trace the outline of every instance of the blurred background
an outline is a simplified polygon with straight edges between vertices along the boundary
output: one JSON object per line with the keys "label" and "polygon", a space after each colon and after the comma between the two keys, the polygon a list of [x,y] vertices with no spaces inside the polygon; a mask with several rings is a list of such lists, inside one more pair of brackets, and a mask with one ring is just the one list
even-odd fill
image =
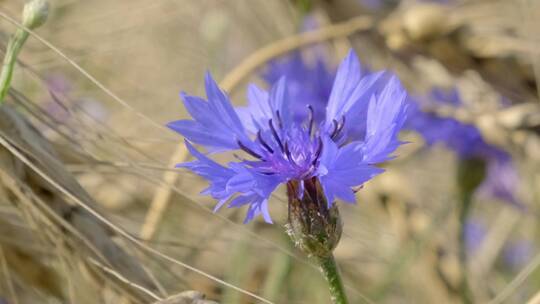
{"label": "blurred background", "polygon": [[[398,157],[384,166],[386,172],[364,185],[357,195],[358,205],[340,204],[345,230],[335,254],[342,271],[351,303],[463,303],[459,288],[465,276],[475,303],[540,303],[539,237],[540,177],[540,105],[538,87],[540,68],[540,2],[532,0],[417,1],[413,0],[208,0],[110,1],[50,0],[49,19],[28,41],[20,55],[13,82],[0,123],[2,138],[8,138],[18,149],[2,148],[0,190],[0,303],[148,303],[189,290],[203,292],[208,299],[221,303],[260,303],[244,291],[249,291],[275,303],[329,303],[328,288],[315,265],[292,245],[284,231],[287,213],[285,190],[279,190],[270,203],[274,226],[259,220],[243,225],[245,210],[225,209],[213,214],[214,200],[198,193],[206,187],[202,179],[186,170],[174,169],[174,163],[190,160],[181,137],[164,127],[167,122],[188,117],[178,95],[182,91],[204,97],[204,73],[209,70],[238,106],[246,103],[245,88],[251,81],[267,88],[272,64],[300,59],[308,69],[321,60],[331,81],[338,63],[353,47],[367,70],[392,70],[408,88],[413,110],[402,139],[409,142],[397,151]],[[9,18],[19,21],[24,0],[0,0],[0,53],[4,54],[7,41],[16,28]],[[459,216],[465,196],[471,199],[466,217]],[[462,246],[467,250],[464,266],[459,254]],[[186,295],[186,301],[169,303],[200,303]],[[83,204],[97,211],[103,218],[83,208]],[[463,152],[474,145],[482,152]]]}

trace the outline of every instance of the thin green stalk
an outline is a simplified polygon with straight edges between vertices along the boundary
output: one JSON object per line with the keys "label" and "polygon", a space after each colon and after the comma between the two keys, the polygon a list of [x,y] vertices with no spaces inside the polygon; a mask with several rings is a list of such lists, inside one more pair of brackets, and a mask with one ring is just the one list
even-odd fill
{"label": "thin green stalk", "polygon": [[463,304],[472,304],[474,301],[474,296],[470,287],[468,277],[466,235],[466,226],[470,211],[473,203],[472,199],[473,195],[485,178],[486,172],[486,163],[484,159],[475,157],[466,159],[460,161],[457,173],[457,184],[459,188],[459,193],[458,220],[459,224],[458,233],[458,258],[461,271],[461,277],[458,288],[458,292]]}
{"label": "thin green stalk", "polygon": [[348,302],[346,294],[344,288],[343,282],[340,275],[339,270],[335,261],[334,257],[331,253],[329,256],[323,257],[318,257],[318,262],[329,286],[329,290],[331,295],[331,299],[334,304],[347,304]]}
{"label": "thin green stalk", "polygon": [[466,240],[466,226],[467,220],[471,206],[471,194],[463,194],[459,211],[459,231],[458,242],[459,246],[458,251],[459,263],[461,270],[461,277],[460,282],[458,287],[459,293],[464,304],[473,304],[473,297],[468,280],[467,253]]}
{"label": "thin green stalk", "polygon": [[10,85],[16,60],[19,53],[27,39],[29,34],[25,30],[21,29],[17,29],[10,39],[7,46],[2,69],[0,76],[0,106],[3,102],[9,90]]}
{"label": "thin green stalk", "polygon": [[25,28],[22,27],[18,28],[12,36],[11,36],[7,46],[2,68],[0,75],[0,106],[4,101],[9,90],[12,78],[14,68],[18,55],[27,39],[28,39],[29,33],[26,28],[32,30],[44,24],[48,15],[48,4],[47,0],[33,0],[26,3],[23,10],[22,19],[22,24]]}

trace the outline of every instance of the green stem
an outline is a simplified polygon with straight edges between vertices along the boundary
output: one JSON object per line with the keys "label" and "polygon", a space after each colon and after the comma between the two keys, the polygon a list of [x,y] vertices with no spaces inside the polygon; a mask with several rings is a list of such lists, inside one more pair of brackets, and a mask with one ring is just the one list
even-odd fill
{"label": "green stem", "polygon": [[16,31],[10,39],[7,46],[2,69],[0,76],[0,106],[3,102],[9,90],[14,68],[17,57],[19,53],[27,39],[29,35],[25,30],[21,29],[17,29]]}
{"label": "green stem", "polygon": [[461,279],[459,285],[459,293],[464,304],[473,304],[473,297],[468,280],[467,254],[466,239],[466,226],[467,220],[471,206],[471,195],[464,193],[462,196],[461,204],[459,210],[459,236],[458,238],[459,242],[458,254],[461,271]]}
{"label": "green stem", "polygon": [[339,273],[339,270],[332,254],[328,255],[330,256],[324,257],[318,257],[318,261],[320,265],[322,272],[326,279],[328,283],[332,301],[335,304],[347,304],[348,302],[341,277]]}
{"label": "green stem", "polygon": [[474,297],[468,279],[466,236],[466,226],[470,211],[473,203],[472,199],[475,192],[484,180],[486,175],[486,161],[481,158],[473,157],[460,161],[457,173],[457,184],[459,187],[459,194],[458,219],[459,223],[458,234],[458,258],[461,271],[461,277],[458,288],[458,291],[464,304],[470,304],[474,302]]}

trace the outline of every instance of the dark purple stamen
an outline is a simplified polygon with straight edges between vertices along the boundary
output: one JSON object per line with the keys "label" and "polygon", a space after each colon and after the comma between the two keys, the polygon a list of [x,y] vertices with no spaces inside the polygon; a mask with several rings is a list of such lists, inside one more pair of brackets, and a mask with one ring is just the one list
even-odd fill
{"label": "dark purple stamen", "polygon": [[312,106],[310,105],[308,105],[309,113],[308,120],[309,124],[308,131],[308,135],[311,136],[313,130],[314,120],[314,111]]}
{"label": "dark purple stamen", "polygon": [[314,155],[313,162],[312,160],[312,165],[315,165],[319,158],[322,152],[323,147],[323,143],[321,137],[318,137],[318,144],[317,149]]}
{"label": "dark purple stamen", "polygon": [[342,118],[340,122],[338,124],[338,121],[334,119],[333,121],[334,127],[333,132],[332,132],[330,137],[333,139],[334,139],[340,134],[344,127],[345,123],[345,116],[342,116]]}
{"label": "dark purple stamen", "polygon": [[250,164],[254,162],[251,160],[249,160],[235,153],[233,153],[233,157],[241,162],[245,163],[247,165],[252,165]]}
{"label": "dark purple stamen", "polygon": [[281,117],[280,112],[278,109],[276,112],[276,116],[278,120],[278,125],[280,129],[283,129],[283,125]]}
{"label": "dark purple stamen", "polygon": [[259,141],[263,146],[266,150],[272,154],[274,153],[274,151],[266,142],[262,137],[261,131],[258,131],[257,134],[257,138]]}
{"label": "dark purple stamen", "polygon": [[237,142],[240,148],[247,153],[255,157],[255,158],[262,159],[262,156],[258,154],[246,146],[239,140]]}
{"label": "dark purple stamen", "polygon": [[333,125],[334,127],[330,137],[333,139],[337,134],[337,132],[339,125],[338,121],[335,119],[333,119]]}
{"label": "dark purple stamen", "polygon": [[273,122],[271,118],[269,121],[269,126],[273,135],[274,138],[278,144],[282,152],[284,152],[284,148],[280,138],[273,124]]}
{"label": "dark purple stamen", "polygon": [[345,116],[343,116],[341,121],[338,127],[337,133],[339,134],[343,130],[345,123]]}
{"label": "dark purple stamen", "polygon": [[361,186],[353,187],[352,189],[353,193],[356,193],[360,191],[363,187],[363,185],[359,185]]}

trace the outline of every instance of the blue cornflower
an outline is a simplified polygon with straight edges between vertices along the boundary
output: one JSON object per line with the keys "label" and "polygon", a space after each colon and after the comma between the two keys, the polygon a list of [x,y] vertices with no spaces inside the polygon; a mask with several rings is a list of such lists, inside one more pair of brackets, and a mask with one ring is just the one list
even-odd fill
{"label": "blue cornflower", "polygon": [[529,240],[523,239],[518,239],[516,240],[512,240],[504,247],[503,252],[503,260],[507,266],[513,270],[519,270],[530,262],[534,257],[535,252],[535,248],[534,243]]}
{"label": "blue cornflower", "polygon": [[524,205],[518,198],[515,191],[519,188],[520,180],[517,170],[514,165],[510,156],[506,154],[500,154],[495,158],[490,160],[487,165],[487,173],[484,182],[480,185],[479,190],[480,194],[499,199],[509,203],[521,209],[525,209]]}
{"label": "blue cornflower", "polygon": [[[529,240],[521,238],[509,239],[504,245],[502,249],[502,262],[513,270],[518,270],[529,262],[533,257],[535,251],[534,244]],[[466,221],[465,228],[465,241],[468,254],[472,256],[477,253],[487,239],[489,228],[484,222],[477,218],[470,218]]]}
{"label": "blue cornflower", "polygon": [[423,98],[410,98],[410,114],[406,124],[407,128],[418,132],[424,139],[427,145],[431,146],[438,143],[442,143],[448,148],[456,153],[462,158],[482,157],[483,158],[489,156],[495,152],[499,153],[498,149],[487,144],[484,140],[480,132],[475,126],[463,123],[453,118],[441,117],[434,114],[422,111],[420,107],[425,106],[449,105],[457,108],[461,106],[461,102],[460,97],[456,89],[447,91],[439,89],[433,89],[429,95]]}
{"label": "blue cornflower", "polygon": [[523,207],[516,196],[516,190],[519,183],[519,178],[510,154],[503,150],[486,142],[477,127],[473,125],[466,124],[453,118],[441,117],[431,113],[424,112],[420,109],[420,105],[432,105],[443,104],[456,107],[462,106],[461,99],[456,89],[447,90],[434,89],[426,99],[410,98],[409,103],[410,108],[406,128],[418,132],[424,139],[429,146],[441,143],[454,152],[463,160],[474,159],[483,160],[486,164],[486,176],[478,189],[480,193],[503,200],[521,208]]}
{"label": "blue cornflower", "polygon": [[[288,80],[281,77],[268,92],[252,84],[248,89],[248,107],[234,109],[228,97],[207,73],[205,81],[207,100],[182,93],[182,99],[193,120],[180,120],[169,123],[168,127],[185,136],[187,148],[197,160],[177,165],[189,169],[209,181],[209,187],[202,192],[218,200],[215,211],[227,203],[229,207],[249,206],[245,223],[260,215],[268,222],[272,222],[268,210],[268,200],[273,191],[281,184],[287,184],[289,189],[296,189],[294,195],[301,200],[306,189],[321,189],[328,209],[337,198],[351,203],[355,202],[354,189],[383,171],[373,165],[393,158],[391,154],[401,144],[397,136],[406,118],[405,91],[396,77],[391,77],[382,85],[377,82],[381,73],[361,76],[360,62],[352,50],[339,66],[322,118],[315,119],[315,106],[311,100],[300,100],[289,97]],[[204,146],[211,152],[242,150],[247,156],[224,166],[219,164],[194,148],[191,142]],[[364,125],[365,132],[360,136],[350,131],[357,125]],[[304,117],[295,114],[299,103],[303,105]],[[380,84],[380,91],[373,88],[376,83]]]}
{"label": "blue cornflower", "polygon": [[473,218],[469,218],[466,222],[464,227],[465,239],[465,244],[467,251],[470,255],[474,254],[481,246],[485,239],[487,234],[487,228],[482,222],[478,220]]}

